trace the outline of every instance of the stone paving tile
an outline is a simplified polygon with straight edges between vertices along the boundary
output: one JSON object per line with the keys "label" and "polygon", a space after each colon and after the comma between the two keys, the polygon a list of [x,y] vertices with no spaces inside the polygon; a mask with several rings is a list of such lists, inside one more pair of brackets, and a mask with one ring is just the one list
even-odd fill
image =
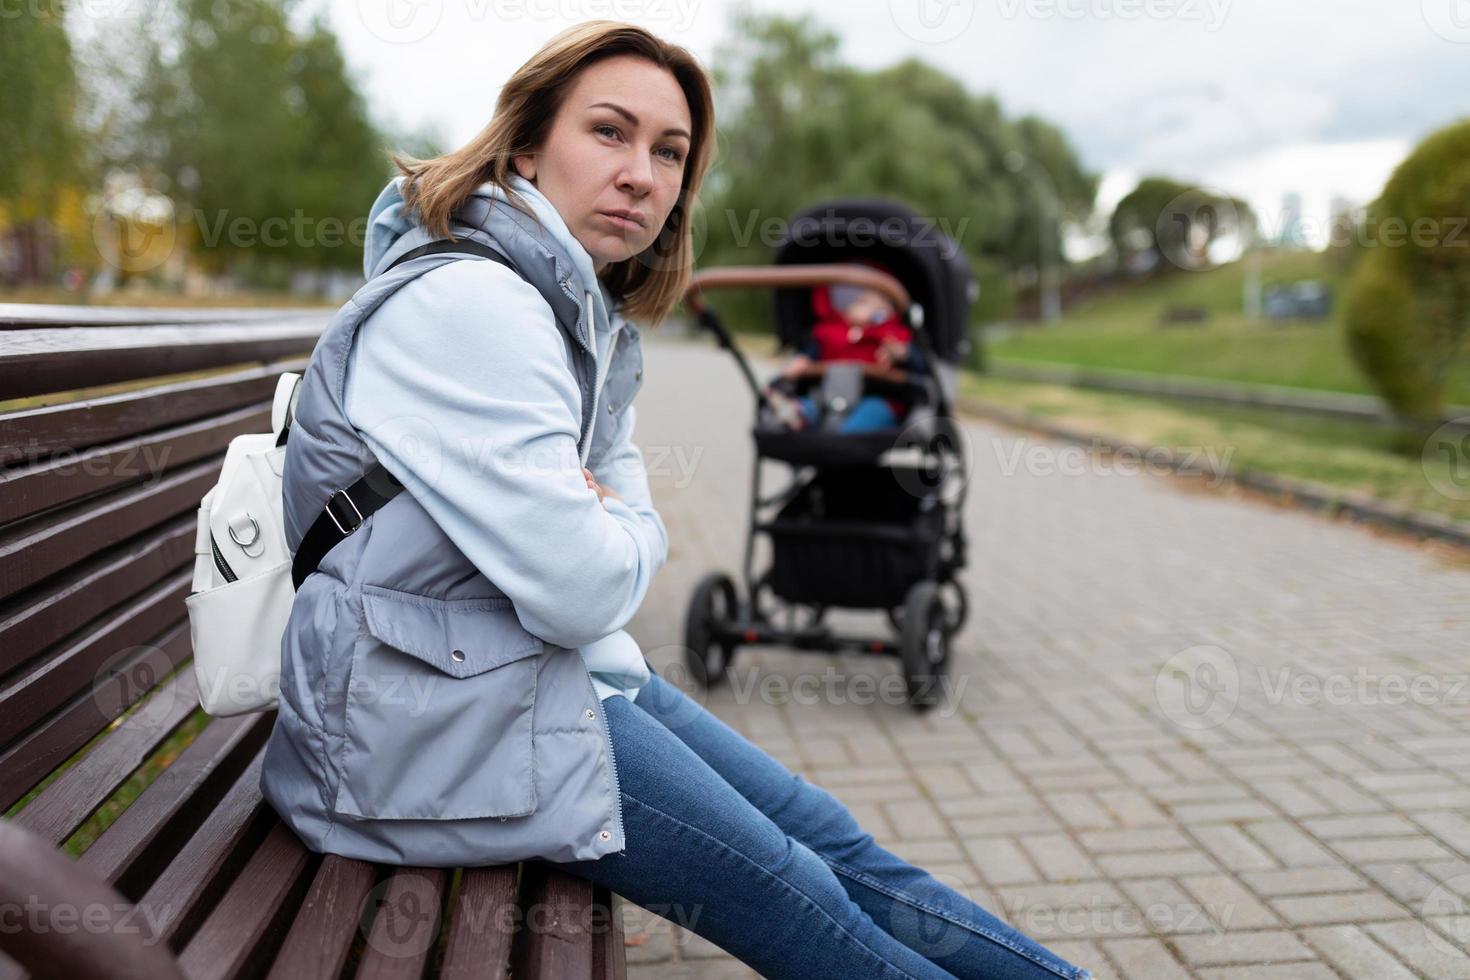
{"label": "stone paving tile", "polygon": [[[680,684],[727,723],[845,803],[880,843],[1104,980],[1376,980],[1395,977],[1470,978],[1470,708],[1449,696],[1470,659],[1470,568],[1400,541],[1319,517],[1092,463],[1075,476],[1006,460],[1066,452],[1066,446],[980,423],[966,424],[974,470],[967,511],[971,621],[955,640],[949,701],[922,717],[882,691],[899,680],[896,660],[742,647],[726,685],[707,692]],[[740,568],[750,481],[749,400],[730,361],[708,347],[644,331],[647,379],[639,400],[638,439],[670,538],[670,557],[630,629],[665,678],[680,682],[683,613],[694,583],[709,570]],[[629,976],[635,979],[752,977],[756,974],[696,934],[630,905]],[[1207,725],[1161,694],[1174,679],[1220,680],[1185,668],[1204,647],[1222,651],[1230,710]],[[1432,680],[1443,701],[1382,703],[1391,678]],[[886,634],[881,616],[834,611],[835,627]],[[834,698],[795,699],[794,680],[834,676]],[[842,697],[860,676],[878,698]],[[1359,675],[1384,685],[1344,699]],[[787,469],[766,463],[773,490]]]}

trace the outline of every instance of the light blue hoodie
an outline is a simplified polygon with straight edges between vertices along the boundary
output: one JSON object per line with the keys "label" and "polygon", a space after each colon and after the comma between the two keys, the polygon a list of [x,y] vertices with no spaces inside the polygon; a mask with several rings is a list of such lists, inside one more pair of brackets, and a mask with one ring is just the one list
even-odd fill
{"label": "light blue hoodie", "polygon": [[[631,441],[634,407],[610,417],[597,404],[616,332],[627,327],[595,273],[592,259],[547,198],[532,184],[515,175],[511,183],[575,267],[574,280],[589,298],[597,366],[592,423],[619,426],[599,458],[578,457],[581,396],[551,309],[537,290],[501,264],[469,258],[435,269],[396,292],[362,324],[348,357],[345,406],[349,419],[384,466],[399,479],[467,558],[511,598],[523,627],[550,643],[580,651],[600,699],[619,693],[633,699],[650,674],[636,641],[621,629],[641,604],[653,574],[667,561],[667,532],[651,501],[641,454]],[[401,176],[387,185],[370,211],[363,272],[371,279],[400,237],[418,228],[400,197]],[[599,501],[580,473],[584,461],[600,483],[623,496]],[[476,194],[504,199],[503,190],[487,182]]]}

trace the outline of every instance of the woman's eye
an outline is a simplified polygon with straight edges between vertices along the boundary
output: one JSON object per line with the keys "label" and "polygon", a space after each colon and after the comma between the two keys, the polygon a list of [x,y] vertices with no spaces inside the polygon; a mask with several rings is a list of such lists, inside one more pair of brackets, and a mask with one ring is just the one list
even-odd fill
{"label": "woman's eye", "polygon": [[664,147],[659,150],[662,151],[668,151],[669,155],[664,158],[667,159],[671,162],[676,163],[680,162],[683,158],[681,153],[672,147]]}
{"label": "woman's eye", "polygon": [[607,132],[613,134],[614,136],[618,135],[618,130],[613,126],[605,124],[602,124],[594,127],[594,132]]}

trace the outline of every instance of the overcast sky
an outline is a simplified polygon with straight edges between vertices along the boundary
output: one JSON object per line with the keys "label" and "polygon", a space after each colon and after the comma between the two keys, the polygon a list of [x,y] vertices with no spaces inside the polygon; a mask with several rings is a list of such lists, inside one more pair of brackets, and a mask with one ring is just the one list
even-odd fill
{"label": "overcast sky", "polygon": [[[913,54],[961,79],[973,91],[995,93],[1008,113],[1034,112],[1061,126],[1090,168],[1104,176],[1099,205],[1108,209],[1142,173],[1160,173],[1201,182],[1248,198],[1272,231],[1285,192],[1301,193],[1308,225],[1324,225],[1334,196],[1366,203],[1413,143],[1435,128],[1470,114],[1470,0],[856,0],[844,3],[785,0],[753,3],[754,9],[811,14],[842,37],[842,57],[851,64],[877,69]],[[547,39],[572,22],[604,16],[638,23],[691,50],[707,63],[728,31],[732,4],[723,0],[315,0],[327,13],[377,114],[400,129],[434,126],[452,146],[462,143],[484,126],[502,82]]]}

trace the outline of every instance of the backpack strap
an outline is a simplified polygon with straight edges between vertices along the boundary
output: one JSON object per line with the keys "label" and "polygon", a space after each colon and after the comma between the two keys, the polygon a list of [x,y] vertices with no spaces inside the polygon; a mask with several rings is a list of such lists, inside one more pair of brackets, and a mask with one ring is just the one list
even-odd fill
{"label": "backpack strap", "polygon": [[[356,530],[366,519],[399,493],[404,487],[381,463],[377,463],[348,488],[333,491],[322,511],[305,534],[293,559],[292,572],[293,587],[298,590],[307,577],[318,568],[321,561],[335,546]],[[392,262],[379,275],[386,274],[398,265],[425,255],[453,253],[474,255],[500,263],[517,272],[513,263],[498,251],[472,239],[434,241],[407,251]],[[277,444],[285,443],[289,429],[284,426]]]}

